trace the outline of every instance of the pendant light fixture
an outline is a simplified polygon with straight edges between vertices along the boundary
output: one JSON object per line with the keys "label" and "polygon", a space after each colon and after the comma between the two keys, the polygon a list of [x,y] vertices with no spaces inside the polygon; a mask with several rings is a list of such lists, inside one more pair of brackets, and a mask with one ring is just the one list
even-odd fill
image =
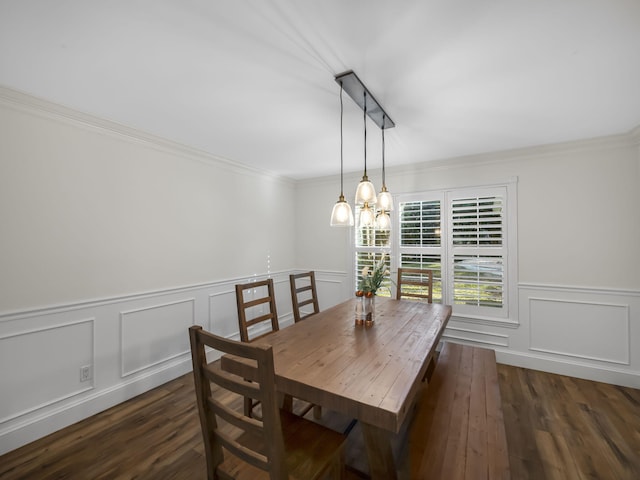
{"label": "pendant light fixture", "polygon": [[[353,226],[353,219],[351,208],[344,198],[343,189],[342,124],[343,107],[342,102],[342,91],[344,90],[364,112],[364,170],[362,179],[359,183],[356,191],[355,202],[360,207],[359,226],[375,227],[379,229],[388,230],[390,226],[389,212],[393,207],[392,199],[386,188],[385,182],[384,157],[384,129],[393,128],[395,124],[353,71],[348,71],[335,76],[335,81],[341,85],[341,193],[338,201],[334,207],[331,219],[331,226]],[[383,131],[383,186],[380,197],[376,196],[375,188],[368,178],[367,173],[367,114]],[[381,212],[376,216],[376,203],[382,201],[377,207]]]}
{"label": "pendant light fixture", "polygon": [[363,110],[364,126],[364,170],[362,179],[357,187],[355,198],[355,205],[363,205],[363,209],[367,209],[370,205],[374,205],[376,203],[377,199],[374,186],[369,180],[367,174],[367,128],[366,130],[367,122],[367,93],[365,89],[364,94]]}
{"label": "pendant light fixture", "polygon": [[389,230],[391,226],[391,222],[389,212],[393,210],[393,199],[386,186],[385,171],[385,146],[384,123],[386,119],[386,115],[383,115],[383,127],[381,128],[382,136],[382,187],[380,192],[377,197],[377,208],[380,209],[375,221],[376,223],[376,228],[380,230]]}
{"label": "pendant light fixture", "polygon": [[392,196],[387,189],[386,185],[385,170],[385,139],[384,128],[381,129],[382,139],[382,187],[380,192],[377,197],[377,207],[381,210],[388,212],[394,210],[393,200]]}
{"label": "pendant light fixture", "polygon": [[354,219],[351,207],[345,199],[343,191],[343,85],[340,81],[340,165],[340,172],[341,192],[338,200],[334,206],[331,215],[330,226],[339,226],[348,227],[354,225]]}

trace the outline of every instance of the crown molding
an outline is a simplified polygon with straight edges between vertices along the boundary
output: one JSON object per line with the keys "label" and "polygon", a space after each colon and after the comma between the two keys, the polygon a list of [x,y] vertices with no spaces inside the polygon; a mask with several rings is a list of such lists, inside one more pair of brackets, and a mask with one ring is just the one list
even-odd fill
{"label": "crown molding", "polygon": [[[386,166],[386,176],[414,175],[422,171],[440,171],[461,168],[476,167],[486,165],[502,164],[516,161],[550,157],[564,154],[632,147],[640,145],[640,125],[625,133],[552,144],[548,144],[523,148],[441,159],[390,167]],[[333,184],[339,180],[339,174],[335,175],[297,180],[298,185],[311,184]],[[353,181],[356,185],[361,175],[361,172],[344,172],[345,183]],[[381,174],[381,168],[368,168],[368,175],[374,177]]]}
{"label": "crown molding", "polygon": [[418,170],[444,170],[454,168],[463,168],[471,166],[477,166],[507,163],[516,161],[550,157],[563,154],[598,151],[632,147],[640,141],[640,126],[630,132],[586,139],[507,150],[443,159],[404,166],[392,167],[386,167],[387,174],[393,174],[414,173]]}
{"label": "crown molding", "polygon": [[[161,151],[181,156],[241,174],[270,178],[291,185],[334,183],[339,174],[334,175],[297,180],[255,168],[178,143],[134,128],[78,111],[73,109],[29,94],[0,85],[0,104],[57,120],[69,122],[86,129],[91,129],[139,143]],[[621,148],[640,145],[640,124],[626,133],[566,142],[449,158],[397,166],[386,166],[387,175],[414,174],[418,171],[434,171],[504,163],[508,162],[577,152]],[[360,172],[344,172],[344,181],[352,181],[357,184],[360,177]],[[381,168],[369,168],[369,173],[380,174]]]}
{"label": "crown molding", "polygon": [[0,105],[61,122],[67,123],[87,130],[91,130],[143,145],[165,153],[173,154],[240,174],[262,177],[266,177],[289,184],[294,185],[296,180],[255,168],[178,143],[122,124],[81,112],[69,107],[0,85]]}

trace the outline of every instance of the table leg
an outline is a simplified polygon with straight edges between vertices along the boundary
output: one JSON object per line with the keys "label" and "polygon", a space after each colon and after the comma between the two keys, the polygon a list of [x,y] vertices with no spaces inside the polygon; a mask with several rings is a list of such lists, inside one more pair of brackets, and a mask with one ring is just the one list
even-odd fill
{"label": "table leg", "polygon": [[279,395],[281,400],[282,409],[288,412],[292,412],[293,410],[293,398],[291,395],[285,394],[281,394]]}
{"label": "table leg", "polygon": [[397,475],[396,468],[391,446],[391,441],[392,433],[388,431],[369,424],[361,423],[362,430],[367,454],[370,471],[370,475],[372,480],[382,479],[387,480],[393,480],[397,479]]}

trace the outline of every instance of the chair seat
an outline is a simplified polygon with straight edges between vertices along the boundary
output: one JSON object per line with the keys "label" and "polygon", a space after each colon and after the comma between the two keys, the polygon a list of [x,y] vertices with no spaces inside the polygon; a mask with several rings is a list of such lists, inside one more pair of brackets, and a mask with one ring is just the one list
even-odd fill
{"label": "chair seat", "polygon": [[[326,471],[326,465],[340,465],[340,463],[333,461],[340,451],[340,447],[345,440],[343,435],[327,428],[281,409],[280,416],[284,440],[285,459],[289,472],[289,478],[299,480],[310,480],[322,477]],[[268,473],[250,465],[225,451],[224,460],[218,467],[218,473],[224,478],[243,480],[270,479]],[[261,449],[260,439],[244,433],[238,441],[252,449]],[[313,456],[309,456],[307,452],[313,452]]]}

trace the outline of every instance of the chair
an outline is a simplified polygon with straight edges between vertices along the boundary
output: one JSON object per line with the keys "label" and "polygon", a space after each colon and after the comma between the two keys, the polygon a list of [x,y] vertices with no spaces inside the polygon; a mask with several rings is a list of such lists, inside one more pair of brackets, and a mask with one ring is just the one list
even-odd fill
{"label": "chair", "polygon": [[[433,277],[433,271],[428,269],[406,268],[398,268],[397,277],[397,284],[396,299],[407,298],[417,298],[426,299],[428,303],[432,303]],[[410,288],[403,289],[403,286],[409,286]],[[427,293],[424,292],[426,289]]]}
{"label": "chair", "polygon": [[[299,479],[316,479],[329,473],[335,478],[341,478],[344,472],[343,455],[343,445],[346,437],[320,425],[282,410],[278,409],[272,346],[262,344],[248,344],[219,337],[203,330],[201,326],[191,326],[189,330],[196,396],[206,455],[208,479],[263,479],[278,480],[294,478]],[[257,366],[257,375],[254,382],[247,382],[242,378],[221,369],[219,361],[207,363],[205,345],[223,353],[236,355],[255,361]],[[259,398],[262,405],[262,421],[250,418],[233,409],[233,403],[228,400],[234,394]]]}
{"label": "chair", "polygon": [[[294,322],[298,322],[306,319],[316,314],[320,311],[318,302],[314,270],[309,272],[297,274],[292,274],[289,276],[290,280],[291,294]],[[320,419],[322,412],[320,405],[312,405],[313,409],[313,415],[315,419]],[[300,309],[308,305],[313,305],[313,311],[307,312]],[[308,407],[304,412],[308,411]]]}
{"label": "chair", "polygon": [[[314,271],[310,271],[305,273],[295,274],[290,275],[291,296],[293,309],[294,321],[298,322],[312,316],[320,311],[318,302]],[[302,311],[301,308],[308,305],[313,305],[313,311],[309,312]]]}
{"label": "chair", "polygon": [[[235,285],[240,335],[242,342],[252,342],[274,331],[278,331],[279,327],[274,290],[273,279],[269,279],[251,283]],[[270,330],[253,338],[249,338],[249,327],[268,321],[270,322]],[[258,298],[253,298],[245,299],[245,292],[252,290],[256,291],[266,287],[266,295]],[[261,310],[259,315],[251,317],[251,313],[255,313],[254,307],[263,306],[268,304],[268,312],[264,314]]]}
{"label": "chair", "polygon": [[[240,336],[242,342],[251,342],[259,339],[275,331],[279,331],[279,326],[274,291],[273,279],[270,278],[262,281],[235,285]],[[269,321],[271,329],[252,338],[249,335],[249,327]],[[251,417],[253,414],[253,409],[261,402],[252,400],[250,397],[245,397],[244,403],[245,403],[244,409],[245,415]],[[255,291],[266,289],[266,295],[258,298],[246,298],[245,293],[252,290]],[[264,314],[260,308],[259,315],[251,316],[257,312],[253,308],[266,305],[268,303],[268,312]],[[291,405],[292,400],[287,398],[288,405]]]}

